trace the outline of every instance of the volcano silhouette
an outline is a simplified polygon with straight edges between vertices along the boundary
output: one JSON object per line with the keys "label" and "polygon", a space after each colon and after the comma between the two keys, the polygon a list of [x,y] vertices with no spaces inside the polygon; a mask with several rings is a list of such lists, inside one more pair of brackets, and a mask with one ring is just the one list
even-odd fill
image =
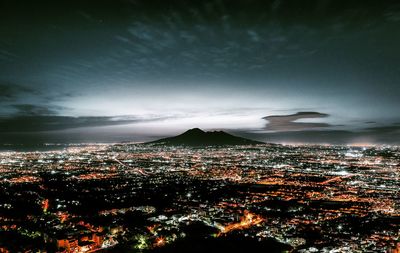
{"label": "volcano silhouette", "polygon": [[193,128],[179,135],[172,137],[165,138],[150,142],[147,144],[152,144],[178,146],[214,146],[237,145],[246,145],[265,144],[262,142],[256,141],[232,135],[227,133],[223,131],[210,131],[206,132],[198,128]]}

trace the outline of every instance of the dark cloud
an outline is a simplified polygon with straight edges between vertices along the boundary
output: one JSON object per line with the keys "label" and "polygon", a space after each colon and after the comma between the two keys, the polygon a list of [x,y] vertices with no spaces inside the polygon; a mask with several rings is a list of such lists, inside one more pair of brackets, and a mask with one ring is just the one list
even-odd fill
{"label": "dark cloud", "polygon": [[55,115],[61,110],[65,110],[66,108],[58,106],[52,106],[51,108],[47,106],[42,105],[26,104],[16,104],[11,106],[17,110],[16,114],[20,116],[44,116]]}
{"label": "dark cloud", "polygon": [[384,126],[370,127],[365,129],[365,131],[375,133],[380,133],[393,134],[397,134],[397,136],[395,135],[392,137],[399,137],[400,131],[400,125],[398,124],[394,124],[392,125]]}
{"label": "dark cloud", "polygon": [[21,86],[17,84],[11,83],[5,82],[7,83],[2,82],[4,83],[0,83],[0,99],[6,99],[9,100],[14,99],[19,96],[27,93],[31,94],[36,92],[35,90],[30,88]]}
{"label": "dark cloud", "polygon": [[327,117],[330,115],[326,114],[317,112],[297,112],[299,113],[288,115],[273,115],[262,118],[268,121],[266,126],[266,130],[275,131],[297,131],[318,128],[323,128],[333,126],[326,123],[315,123],[295,122],[300,119],[321,118]]}
{"label": "dark cloud", "polygon": [[229,130],[230,132],[235,133],[241,136],[271,143],[289,143],[298,144],[302,143],[317,144],[335,144],[339,145],[346,144],[383,144],[400,145],[400,125],[390,125],[388,126],[377,127],[355,130],[351,131],[345,130],[311,130],[289,131],[265,133],[257,133],[245,131]]}
{"label": "dark cloud", "polygon": [[[33,132],[40,132],[64,130],[76,128],[97,127],[129,124],[147,121],[157,119],[146,119],[131,117],[82,117],[59,116],[43,115],[26,115],[24,116],[0,117],[0,132],[4,133]],[[162,118],[156,118],[159,120]]]}

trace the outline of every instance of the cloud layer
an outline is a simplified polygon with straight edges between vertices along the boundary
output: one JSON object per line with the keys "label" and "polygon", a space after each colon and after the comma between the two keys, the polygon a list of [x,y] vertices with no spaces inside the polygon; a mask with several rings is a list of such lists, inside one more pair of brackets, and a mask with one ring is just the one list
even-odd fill
{"label": "cloud layer", "polygon": [[262,141],[295,141],[344,142],[370,135],[370,141],[399,141],[397,127],[393,122],[399,122],[400,73],[398,61],[400,54],[400,5],[398,0],[352,0],[342,1],[320,0],[301,1],[295,0],[206,0],[202,1],[164,0],[128,0],[86,1],[78,0],[36,1],[9,0],[0,6],[0,142],[88,141],[143,140],[149,136],[163,137],[183,131],[187,127],[202,127],[206,129],[227,128],[249,134],[256,132]]}
{"label": "cloud layer", "polygon": [[298,120],[307,119],[324,118],[330,116],[327,114],[316,112],[298,112],[298,113],[287,115],[273,115],[262,118],[268,121],[266,125],[265,129],[271,131],[278,131],[282,132],[287,131],[297,131],[315,129],[319,129],[329,127],[332,125],[325,123],[317,123],[297,122]]}

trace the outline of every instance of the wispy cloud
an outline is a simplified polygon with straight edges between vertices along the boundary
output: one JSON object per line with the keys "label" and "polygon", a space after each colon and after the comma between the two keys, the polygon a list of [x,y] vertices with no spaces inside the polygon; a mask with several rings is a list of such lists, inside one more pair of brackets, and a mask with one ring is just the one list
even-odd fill
{"label": "wispy cloud", "polygon": [[38,132],[57,131],[78,128],[100,127],[107,126],[126,125],[130,124],[154,121],[160,121],[165,119],[168,117],[151,117],[121,116],[85,117],[58,116],[53,114],[57,113],[49,108],[26,105],[21,105],[22,108],[21,113],[13,116],[5,117],[0,117],[0,132],[5,133],[32,132]]}
{"label": "wispy cloud", "polygon": [[332,125],[325,123],[297,122],[303,119],[324,118],[330,116],[327,114],[316,112],[299,112],[295,114],[285,115],[275,115],[267,116],[263,118],[268,121],[265,128],[270,131],[294,131],[307,130],[319,128],[324,128],[332,126]]}

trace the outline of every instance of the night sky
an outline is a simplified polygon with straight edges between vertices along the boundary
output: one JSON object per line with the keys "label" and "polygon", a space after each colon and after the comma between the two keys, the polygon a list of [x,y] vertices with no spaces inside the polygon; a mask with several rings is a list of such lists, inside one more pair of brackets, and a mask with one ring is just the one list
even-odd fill
{"label": "night sky", "polygon": [[222,129],[235,134],[268,142],[293,143],[377,144],[400,144],[400,2],[385,0],[313,0],[287,0],[259,1],[254,0],[174,1],[163,0],[57,1],[0,0],[0,143],[91,142],[145,141],[176,134],[194,126],[207,130]]}

